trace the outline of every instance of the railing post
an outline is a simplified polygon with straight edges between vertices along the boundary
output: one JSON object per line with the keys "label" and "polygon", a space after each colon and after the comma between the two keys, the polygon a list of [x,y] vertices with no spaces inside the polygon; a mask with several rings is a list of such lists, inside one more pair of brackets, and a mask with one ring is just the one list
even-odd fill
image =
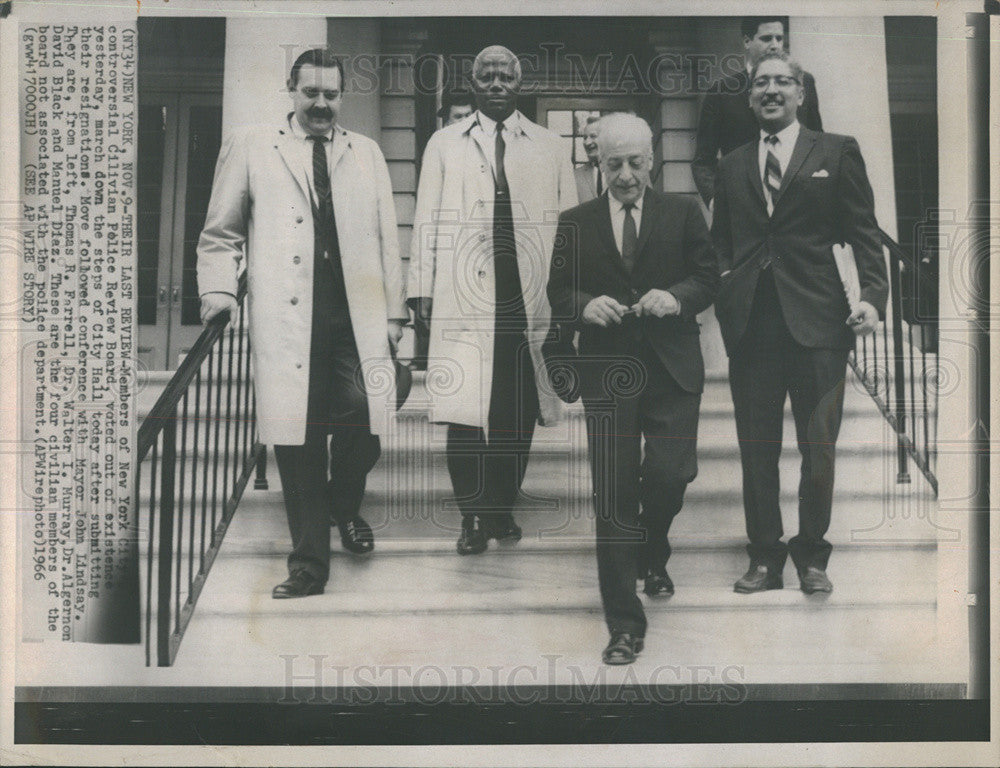
{"label": "railing post", "polygon": [[265,445],[259,445],[258,454],[256,464],[256,472],[254,486],[254,490],[268,490],[269,484],[266,476],[267,460],[267,450]]}
{"label": "railing post", "polygon": [[898,464],[897,483],[910,483],[911,479],[908,470],[906,444],[903,436],[907,433],[906,412],[906,386],[903,346],[900,270],[903,264],[890,257],[890,294],[893,347],[894,384],[897,445],[897,458]]}
{"label": "railing post", "polygon": [[157,656],[158,666],[171,666],[170,652],[172,577],[175,491],[176,439],[176,407],[170,417],[166,419],[163,428],[161,491],[158,551]]}

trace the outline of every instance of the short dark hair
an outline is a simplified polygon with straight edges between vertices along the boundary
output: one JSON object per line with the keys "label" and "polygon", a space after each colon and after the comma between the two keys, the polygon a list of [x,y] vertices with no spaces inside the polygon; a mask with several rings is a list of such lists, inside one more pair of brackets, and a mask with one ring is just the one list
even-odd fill
{"label": "short dark hair", "polygon": [[771,60],[779,60],[787,63],[793,76],[801,87],[803,83],[803,71],[801,65],[784,50],[779,52],[773,52],[764,54],[753,66],[750,73],[750,79],[751,85],[755,79],[759,67],[763,62]]}
{"label": "short dark hair", "polygon": [[788,16],[752,16],[748,17],[744,17],[741,22],[741,32],[744,39],[753,39],[756,35],[761,25],[768,23],[781,23],[785,34],[787,35],[788,25]]}
{"label": "short dark hair", "polygon": [[305,51],[297,57],[291,68],[289,78],[293,86],[297,84],[298,74],[303,65],[308,65],[321,68],[336,68],[340,76],[340,89],[342,93],[345,89],[345,80],[343,62],[329,48],[313,48]]}
{"label": "short dark hair", "polygon": [[475,108],[475,98],[473,93],[469,90],[465,88],[460,88],[447,92],[442,97],[442,105],[437,114],[442,118],[447,118],[452,106],[469,106]]}

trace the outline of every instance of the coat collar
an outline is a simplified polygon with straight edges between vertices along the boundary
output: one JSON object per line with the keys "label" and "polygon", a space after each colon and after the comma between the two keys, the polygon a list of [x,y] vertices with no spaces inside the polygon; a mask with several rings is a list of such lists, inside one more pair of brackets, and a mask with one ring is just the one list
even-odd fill
{"label": "coat collar", "polygon": [[[301,161],[301,148],[300,144],[304,139],[304,131],[300,136],[293,123],[295,113],[289,113],[284,124],[279,127],[274,145],[289,171],[299,185],[303,194],[311,200],[312,193],[305,168]],[[335,124],[331,131],[332,146],[329,164],[331,179],[338,162],[351,144],[351,134],[341,126]]]}
{"label": "coat collar", "polygon": [[[818,133],[801,125],[800,130],[787,167],[782,175],[782,181],[778,197],[775,203],[775,211],[779,207],[788,186],[797,174],[816,143]],[[759,164],[759,140],[746,145],[742,148],[743,156],[743,163],[749,185],[756,195],[762,209],[766,210],[766,201]]]}

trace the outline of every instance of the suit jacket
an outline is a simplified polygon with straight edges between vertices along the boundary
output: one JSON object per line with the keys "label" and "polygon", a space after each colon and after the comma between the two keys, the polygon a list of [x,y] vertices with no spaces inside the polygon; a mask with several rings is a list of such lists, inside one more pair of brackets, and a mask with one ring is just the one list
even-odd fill
{"label": "suit jacket", "polygon": [[[417,195],[408,278],[408,296],[433,298],[428,355],[428,390],[431,401],[431,420],[487,427],[491,395],[495,322],[495,273],[493,267],[493,215],[495,188],[490,158],[494,152],[493,139],[472,130],[478,118],[476,113],[433,134],[424,153]],[[545,384],[541,347],[549,327],[550,309],[544,292],[559,212],[576,204],[576,188],[568,155],[559,136],[519,115],[520,132],[506,143],[505,169],[510,192],[518,266],[528,324],[527,336],[538,383]],[[546,423],[555,423],[562,413],[559,399],[543,388],[539,393],[541,415]],[[440,380],[448,385],[430,386]]]}
{"label": "suit jacket", "polygon": [[[745,69],[736,74],[717,81],[703,99],[696,137],[695,155],[691,163],[692,173],[698,190],[707,206],[713,198],[719,155],[724,156],[747,142],[756,141],[759,134],[759,127],[755,116],[749,105],[749,76]],[[798,120],[803,126],[816,131],[822,131],[815,81],[811,73],[803,72],[804,100],[798,111]]]}
{"label": "suit jacket", "polygon": [[576,183],[578,202],[582,203],[594,199],[597,195],[596,181],[594,174],[594,165],[588,164],[574,167],[574,175]]}
{"label": "suit jacket", "polygon": [[761,266],[770,257],[774,280],[786,323],[797,342],[808,347],[837,349],[854,348],[855,336],[845,322],[850,312],[844,288],[831,251],[835,243],[851,244],[858,269],[862,298],[883,313],[887,302],[887,274],[878,225],[875,220],[873,195],[858,144],[853,137],[817,132],[802,127],[795,145],[772,214],[768,217],[758,157],[758,142],[747,144],[724,157],[719,163],[712,233],[723,277],[715,308],[728,354],[733,355],[745,330]]}
{"label": "suit jacket", "polygon": [[[246,256],[257,419],[262,442],[273,444],[304,444],[310,372],[314,235],[309,182],[299,143],[285,122],[279,127],[256,127],[235,132],[225,139],[218,161],[211,198],[197,250],[199,294],[218,291],[236,294],[238,273]],[[330,166],[331,190],[350,316],[367,388],[371,430],[383,434],[395,405],[393,368],[386,331],[386,320],[406,317],[394,203],[387,167],[377,143],[365,137],[336,127]]]}
{"label": "suit jacket", "polygon": [[[553,313],[553,330],[550,336],[550,348],[556,355],[564,351],[573,331],[579,331],[579,358],[572,363],[582,387],[584,399],[602,397],[603,385],[601,379],[609,363],[622,359],[629,333],[646,338],[665,368],[682,388],[694,394],[703,391],[704,369],[696,315],[712,304],[718,285],[717,264],[704,218],[694,198],[663,193],[646,188],[635,260],[631,273],[626,269],[614,240],[607,194],[565,212],[560,219],[547,290]],[[581,322],[583,308],[596,296],[609,295],[628,307],[653,288],[669,290],[681,304],[681,315],[658,318],[650,316],[634,319],[627,326],[602,327]],[[553,381],[554,389],[561,390],[561,382]]]}

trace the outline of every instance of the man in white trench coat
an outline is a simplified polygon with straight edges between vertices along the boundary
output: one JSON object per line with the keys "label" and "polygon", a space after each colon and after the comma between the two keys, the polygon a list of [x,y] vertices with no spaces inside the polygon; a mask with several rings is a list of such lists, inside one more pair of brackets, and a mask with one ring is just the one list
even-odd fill
{"label": "man in white trench coat", "polygon": [[288,559],[289,578],[273,589],[274,598],[292,598],[322,593],[329,574],[331,520],[338,525],[343,546],[354,553],[369,553],[375,545],[371,529],[358,514],[368,473],[380,455],[379,434],[384,434],[395,400],[391,358],[407,316],[390,179],[384,157],[374,141],[336,125],[345,80],[341,62],[324,49],[310,49],[294,62],[287,85],[294,111],[276,126],[236,131],[224,144],[219,159],[205,226],[198,245],[198,278],[204,323],[223,310],[234,311],[238,273],[245,252],[258,426],[261,441],[274,446],[293,546]]}
{"label": "man in white trench coat", "polygon": [[434,133],[425,149],[419,182],[407,290],[417,323],[430,326],[427,385],[432,407],[431,420],[448,424],[447,464],[462,519],[462,531],[456,547],[460,555],[484,552],[489,538],[518,540],[522,534],[511,513],[524,476],[536,420],[552,423],[559,417],[560,402],[545,382],[541,350],[551,315],[545,289],[559,212],[577,204],[575,182],[568,155],[559,137],[529,120],[515,108],[522,72],[515,54],[502,46],[491,46],[478,53],[472,69],[477,112]]}

